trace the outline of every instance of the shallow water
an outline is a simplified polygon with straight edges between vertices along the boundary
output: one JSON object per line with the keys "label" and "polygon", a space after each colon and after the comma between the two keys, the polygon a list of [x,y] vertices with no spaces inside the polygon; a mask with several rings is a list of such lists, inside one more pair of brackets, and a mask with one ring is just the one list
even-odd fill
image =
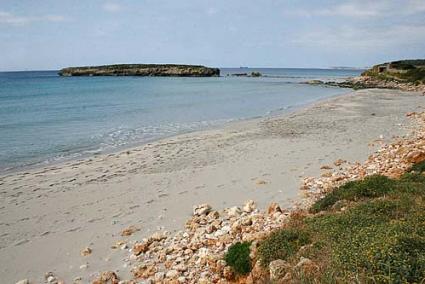
{"label": "shallow water", "polygon": [[[32,165],[49,163],[95,153],[100,153],[181,133],[220,125],[231,121],[262,116],[282,111],[328,97],[348,92],[344,89],[306,85],[298,82],[312,79],[335,80],[358,75],[361,71],[353,70],[294,69],[258,69],[237,68],[233,69],[221,69],[222,77],[212,78],[115,77],[58,77],[56,71],[14,72],[0,72],[0,172]],[[254,78],[225,76],[232,73],[249,73],[253,71],[259,71],[268,77]]]}

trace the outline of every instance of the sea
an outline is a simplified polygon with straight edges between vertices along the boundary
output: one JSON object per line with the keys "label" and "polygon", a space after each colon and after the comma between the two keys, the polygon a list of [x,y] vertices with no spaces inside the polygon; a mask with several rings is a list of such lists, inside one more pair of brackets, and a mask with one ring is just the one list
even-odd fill
{"label": "sea", "polygon": [[[205,78],[159,77],[59,77],[56,71],[0,72],[0,173],[19,170],[24,168],[41,166],[102,153],[114,152],[124,148],[151,142],[166,137],[188,132],[221,126],[234,121],[280,114],[325,98],[348,93],[349,89],[302,84],[309,80],[338,81],[361,74],[361,70],[339,69],[250,68],[221,68],[221,76]],[[262,77],[231,76],[231,74],[261,72]]]}

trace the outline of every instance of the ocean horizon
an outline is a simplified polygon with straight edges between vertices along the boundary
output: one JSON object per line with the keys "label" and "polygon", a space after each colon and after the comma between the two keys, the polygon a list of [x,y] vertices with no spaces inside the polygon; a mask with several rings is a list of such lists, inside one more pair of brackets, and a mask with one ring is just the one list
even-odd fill
{"label": "ocean horizon", "polygon": [[[301,82],[311,80],[339,80],[359,75],[362,70],[356,69],[253,68],[221,68],[221,76],[205,78],[157,77],[59,77],[56,70],[50,71],[22,71],[0,72],[0,172],[6,172],[28,167],[50,164],[95,154],[110,152],[129,147],[184,133],[223,125],[228,122],[265,116],[286,111],[292,108],[308,104],[321,99],[345,93],[347,89],[300,84]],[[229,76],[235,73],[250,73],[259,72],[265,76],[258,78]]]}

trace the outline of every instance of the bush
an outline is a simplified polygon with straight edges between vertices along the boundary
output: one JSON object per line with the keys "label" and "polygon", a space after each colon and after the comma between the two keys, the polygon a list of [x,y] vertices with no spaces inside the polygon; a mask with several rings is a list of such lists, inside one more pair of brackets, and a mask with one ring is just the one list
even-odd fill
{"label": "bush", "polygon": [[251,242],[244,242],[242,243],[238,242],[229,247],[228,251],[225,256],[225,260],[228,265],[232,267],[234,271],[238,274],[244,275],[249,273],[252,270],[250,256],[250,248]]}
{"label": "bush", "polygon": [[411,172],[415,172],[420,173],[425,172],[425,161],[418,163],[412,166],[410,170],[408,171]]}
{"label": "bush", "polygon": [[348,200],[355,201],[362,198],[366,198],[377,197],[382,196],[394,190],[394,181],[384,176],[378,175],[374,175],[365,178],[364,180],[356,181],[351,181],[329,193],[323,198],[319,200],[311,207],[310,211],[313,213],[328,209],[338,201],[341,200]]}
{"label": "bush", "polygon": [[260,260],[262,265],[267,266],[271,261],[279,259],[286,260],[297,252],[301,246],[308,244],[310,241],[308,234],[301,229],[292,228],[290,229],[285,229],[279,230],[273,233],[266,239],[260,244],[258,251]]}

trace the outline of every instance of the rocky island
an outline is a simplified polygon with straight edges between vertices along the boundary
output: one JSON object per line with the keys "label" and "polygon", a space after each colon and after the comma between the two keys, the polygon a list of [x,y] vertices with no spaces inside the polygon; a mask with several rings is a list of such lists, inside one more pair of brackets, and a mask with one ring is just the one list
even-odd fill
{"label": "rocky island", "polygon": [[186,65],[164,64],[117,64],[113,65],[94,66],[76,67],[70,67],[62,69],[57,73],[61,76],[152,76],[175,77],[209,77],[220,76],[220,69],[207,67],[198,65]]}

